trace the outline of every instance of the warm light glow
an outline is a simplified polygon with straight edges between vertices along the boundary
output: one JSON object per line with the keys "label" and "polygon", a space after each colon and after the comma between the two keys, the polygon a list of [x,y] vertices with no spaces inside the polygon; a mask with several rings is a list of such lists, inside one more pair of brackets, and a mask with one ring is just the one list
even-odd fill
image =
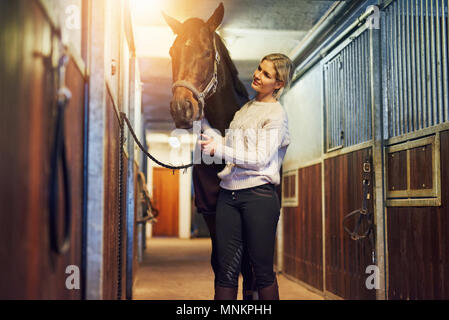
{"label": "warm light glow", "polygon": [[164,0],[129,0],[133,17],[137,54],[140,57],[169,58],[169,51],[170,47],[174,41],[175,37],[172,31],[166,23],[161,12],[171,13],[170,1]]}
{"label": "warm light glow", "polygon": [[172,31],[169,27],[157,26],[139,26],[135,28],[137,55],[140,57],[150,57],[169,58],[169,50],[174,41],[176,36],[174,35]]}
{"label": "warm light glow", "polygon": [[181,144],[178,138],[176,137],[170,137],[169,136],[168,141],[171,147],[175,149],[179,148]]}
{"label": "warm light glow", "polygon": [[166,23],[163,17],[162,12],[172,15],[177,11],[172,1],[164,0],[130,0],[130,7],[132,12],[133,22],[139,25],[166,26]]}
{"label": "warm light glow", "polygon": [[131,8],[134,14],[143,13],[141,12],[150,13],[155,11],[159,12],[162,8],[161,4],[162,4],[164,0],[130,0]]}

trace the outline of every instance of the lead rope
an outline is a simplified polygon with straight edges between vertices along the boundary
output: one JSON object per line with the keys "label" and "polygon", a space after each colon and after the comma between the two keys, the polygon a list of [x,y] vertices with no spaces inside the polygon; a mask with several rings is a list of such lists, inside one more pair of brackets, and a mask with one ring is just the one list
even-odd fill
{"label": "lead rope", "polygon": [[159,165],[166,168],[173,170],[173,171],[178,170],[185,170],[188,168],[193,166],[195,164],[191,163],[186,165],[176,166],[168,165],[163,163],[155,158],[149,153],[147,152],[137,137],[131,125],[129,120],[124,112],[120,112],[122,123],[121,125],[123,130],[124,124],[123,126],[123,121],[126,123],[135,141],[143,153],[149,158]]}
{"label": "lead rope", "polygon": [[[117,242],[118,250],[117,263],[118,267],[117,280],[117,299],[121,301],[122,294],[121,290],[122,284],[122,223],[123,213],[122,209],[123,199],[122,195],[123,193],[123,163],[124,158],[123,156],[124,136],[125,122],[128,127],[135,141],[143,153],[152,160],[156,163],[163,167],[173,170],[173,172],[176,170],[187,170],[187,168],[192,167],[194,163],[186,164],[188,165],[174,166],[165,164],[155,158],[149,153],[145,149],[137,137],[131,125],[129,120],[124,112],[120,112],[120,128],[119,173],[119,180],[118,205],[118,233]],[[155,210],[151,205],[151,209],[157,211],[156,208]]]}
{"label": "lead rope", "polygon": [[122,291],[122,222],[123,214],[122,210],[123,200],[122,194],[123,194],[123,162],[124,157],[123,156],[124,134],[124,129],[123,120],[121,120],[120,127],[120,139],[119,162],[119,181],[118,204],[118,235],[117,240],[118,252],[117,263],[118,267],[117,292],[117,299],[121,301]]}

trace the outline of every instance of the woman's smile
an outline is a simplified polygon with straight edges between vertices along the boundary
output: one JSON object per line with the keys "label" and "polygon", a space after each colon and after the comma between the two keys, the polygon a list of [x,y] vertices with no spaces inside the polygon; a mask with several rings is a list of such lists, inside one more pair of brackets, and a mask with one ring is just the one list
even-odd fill
{"label": "woman's smile", "polygon": [[260,86],[261,83],[255,79],[253,79],[253,84],[257,86]]}

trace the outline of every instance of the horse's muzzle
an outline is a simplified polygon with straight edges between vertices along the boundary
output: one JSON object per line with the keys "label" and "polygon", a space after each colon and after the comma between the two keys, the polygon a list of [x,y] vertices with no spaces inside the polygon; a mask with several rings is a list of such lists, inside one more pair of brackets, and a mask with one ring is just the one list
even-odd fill
{"label": "horse's muzzle", "polygon": [[193,112],[193,108],[188,104],[184,104],[176,102],[172,102],[170,107],[170,111],[173,119],[177,128],[182,129],[187,129],[192,127],[193,121],[192,116]]}
{"label": "horse's muzzle", "polygon": [[174,121],[177,128],[184,129],[190,129],[193,125],[193,121],[197,119],[198,117],[199,108],[194,106],[198,104],[188,99],[181,100],[172,100],[170,107],[170,111]]}

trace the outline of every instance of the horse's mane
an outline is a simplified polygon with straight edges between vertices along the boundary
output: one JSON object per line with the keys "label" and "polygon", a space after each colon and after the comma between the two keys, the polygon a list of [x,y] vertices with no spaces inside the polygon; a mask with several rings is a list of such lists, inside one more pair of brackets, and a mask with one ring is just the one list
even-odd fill
{"label": "horse's mane", "polygon": [[223,61],[230,71],[232,77],[232,81],[234,89],[237,95],[244,100],[248,100],[248,93],[245,87],[238,77],[238,71],[230,56],[229,52],[224,43],[224,41],[219,34],[215,33],[217,49],[220,55],[220,59]]}

